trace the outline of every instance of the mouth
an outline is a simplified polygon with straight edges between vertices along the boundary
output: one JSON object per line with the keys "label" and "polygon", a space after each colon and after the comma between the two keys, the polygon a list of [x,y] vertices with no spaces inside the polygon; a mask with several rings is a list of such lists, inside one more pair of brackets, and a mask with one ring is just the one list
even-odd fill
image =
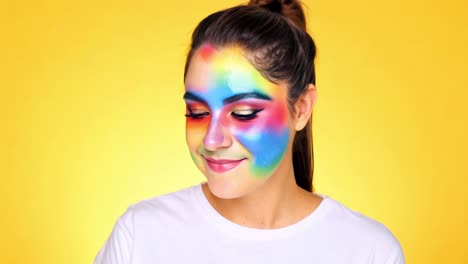
{"label": "mouth", "polygon": [[205,160],[207,165],[208,165],[209,169],[216,173],[223,173],[236,167],[245,159],[232,160],[230,159],[216,159],[208,157],[202,156]]}

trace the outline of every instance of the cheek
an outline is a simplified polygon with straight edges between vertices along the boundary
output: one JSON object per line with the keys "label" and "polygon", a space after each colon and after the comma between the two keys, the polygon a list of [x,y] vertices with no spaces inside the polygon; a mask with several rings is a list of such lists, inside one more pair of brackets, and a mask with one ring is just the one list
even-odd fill
{"label": "cheek", "polygon": [[194,152],[199,145],[200,145],[203,140],[209,125],[209,118],[196,119],[192,118],[187,118],[186,123],[186,140],[189,148],[191,152]]}
{"label": "cheek", "polygon": [[243,123],[236,126],[234,135],[238,140],[253,156],[252,170],[255,176],[260,177],[270,174],[272,170],[276,168],[284,156],[289,142],[288,110],[286,104],[277,104],[263,110],[262,116],[248,123]]}

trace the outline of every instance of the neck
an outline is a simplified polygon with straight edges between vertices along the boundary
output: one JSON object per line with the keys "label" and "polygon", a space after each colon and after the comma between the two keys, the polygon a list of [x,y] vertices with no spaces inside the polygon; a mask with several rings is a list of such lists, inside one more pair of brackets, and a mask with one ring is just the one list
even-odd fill
{"label": "neck", "polygon": [[203,190],[208,200],[211,204],[221,215],[235,223],[252,228],[266,229],[281,228],[295,223],[301,220],[310,214],[319,204],[322,198],[300,188],[295,181],[293,168],[291,162],[290,166],[279,170],[267,180],[264,184],[254,191],[241,197],[232,199],[225,199],[219,198],[211,193],[207,184],[203,184]]}

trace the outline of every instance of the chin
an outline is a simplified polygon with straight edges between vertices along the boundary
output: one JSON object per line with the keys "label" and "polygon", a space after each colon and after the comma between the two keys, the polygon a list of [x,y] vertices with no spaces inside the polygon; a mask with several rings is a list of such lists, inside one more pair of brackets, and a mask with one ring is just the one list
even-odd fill
{"label": "chin", "polygon": [[207,175],[207,182],[210,192],[215,196],[222,199],[234,199],[239,198],[248,194],[259,188],[266,180],[259,180],[244,178],[238,175]]}
{"label": "chin", "polygon": [[207,181],[210,192],[215,196],[222,199],[234,199],[243,196],[243,192],[239,189],[239,184],[222,176],[217,176],[219,177],[207,177]]}

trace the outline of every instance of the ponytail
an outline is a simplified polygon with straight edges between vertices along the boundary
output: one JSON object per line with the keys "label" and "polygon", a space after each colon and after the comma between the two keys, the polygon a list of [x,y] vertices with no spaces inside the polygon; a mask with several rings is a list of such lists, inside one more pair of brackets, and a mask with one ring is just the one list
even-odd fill
{"label": "ponytail", "polygon": [[309,192],[313,192],[313,185],[312,185],[314,166],[313,145],[311,119],[302,130],[297,132],[294,139],[292,148],[293,162],[293,166],[296,183],[298,186]]}

